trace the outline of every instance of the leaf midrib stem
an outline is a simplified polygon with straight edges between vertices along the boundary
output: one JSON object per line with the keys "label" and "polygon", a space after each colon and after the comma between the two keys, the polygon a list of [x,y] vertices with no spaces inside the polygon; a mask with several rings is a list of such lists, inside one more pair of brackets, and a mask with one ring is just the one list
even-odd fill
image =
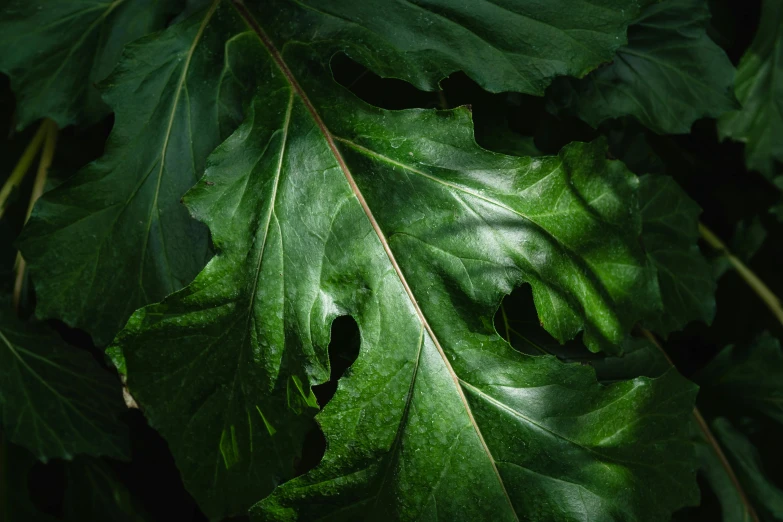
{"label": "leaf midrib stem", "polygon": [[401,269],[381,228],[353,177],[335,142],[334,138],[274,44],[241,0],[231,0],[232,4],[248,26],[256,35],[294,91],[300,98],[318,127],[340,167],[352,191],[360,204],[379,240],[412,305],[419,319],[439,353],[449,374],[453,381],[461,401],[478,438],[487,456],[515,519],[519,521],[517,514],[494,459],[476,421],[460,381],[436,335],[429,324]]}
{"label": "leaf midrib stem", "polygon": [[746,265],[735,255],[731,252],[722,240],[704,224],[700,222],[698,226],[700,235],[711,247],[724,255],[740,276],[764,303],[780,323],[783,324],[783,306],[780,300],[773,291]]}

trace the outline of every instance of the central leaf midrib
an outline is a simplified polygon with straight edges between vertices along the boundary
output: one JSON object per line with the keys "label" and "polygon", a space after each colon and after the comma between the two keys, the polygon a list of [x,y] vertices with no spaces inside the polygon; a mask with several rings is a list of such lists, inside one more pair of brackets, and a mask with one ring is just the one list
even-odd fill
{"label": "central leaf midrib", "polygon": [[300,85],[275,45],[241,0],[231,0],[232,4],[246,24],[255,34],[291,87],[294,93],[300,98],[316,124],[340,167],[351,189],[361,206],[379,240],[419,319],[439,353],[444,364],[451,377],[464,408],[493,469],[494,473],[516,520],[519,520],[508,492],[492,455],[474,416],[458,377],[438,339],[435,335],[413,293],[381,229],[336,145],[334,138],[305,92]]}

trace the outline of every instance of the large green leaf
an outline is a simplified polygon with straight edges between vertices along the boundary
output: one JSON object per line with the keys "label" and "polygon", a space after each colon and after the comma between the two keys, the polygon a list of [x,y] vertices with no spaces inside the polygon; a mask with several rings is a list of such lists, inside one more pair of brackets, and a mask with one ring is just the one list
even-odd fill
{"label": "large green leaf", "polygon": [[127,429],[118,417],[125,409],[119,380],[96,363],[88,353],[63,344],[56,335],[41,325],[30,325],[20,322],[9,312],[1,311],[0,316],[0,418],[3,430],[10,441],[26,447],[40,459],[59,458],[69,459],[78,454],[102,455],[120,458],[127,457]]}
{"label": "large green leaf", "polygon": [[599,0],[574,2],[567,0],[507,0],[455,2],[451,0],[414,0],[403,2],[389,2],[382,0],[303,0],[296,2],[304,8],[291,17],[292,11],[278,0],[261,4],[259,16],[269,26],[276,26],[276,36],[285,41],[342,40],[346,53],[381,76],[401,78],[424,90],[436,90],[440,80],[456,71],[463,71],[485,89],[493,92],[512,91],[541,95],[555,76],[568,75],[582,77],[600,64],[611,60],[616,49],[625,43],[627,25],[640,13],[639,0]]}
{"label": "large green leaf", "polygon": [[[208,235],[204,227],[192,220],[179,200],[203,172],[206,155],[236,127],[242,116],[242,98],[253,84],[254,69],[241,65],[243,60],[254,60],[255,47],[251,46],[232,7],[214,4],[158,35],[151,36],[128,46],[117,70],[104,83],[105,100],[116,110],[116,125],[110,137],[105,155],[41,198],[19,244],[30,268],[38,297],[37,315],[44,318],[55,317],[92,333],[98,345],[108,343],[135,309],[160,299],[188,283],[209,259]],[[237,35],[226,43],[225,33]]]}
{"label": "large green leaf", "polygon": [[725,53],[707,35],[706,28],[710,15],[706,0],[666,0],[648,5],[628,31],[628,44],[619,49],[612,64],[598,69],[581,81],[562,79],[552,88],[555,103],[575,112],[584,120],[596,127],[604,120],[629,115],[636,117],[644,125],[658,133],[688,133],[693,122],[701,117],[715,117],[738,107],[733,92],[734,69]]}
{"label": "large green leaf", "polygon": [[257,17],[239,6],[258,44],[259,93],[244,124],[211,155],[204,179],[184,197],[193,214],[210,227],[218,254],[187,288],[134,314],[113,347],[124,352],[130,389],[151,422],[168,441],[188,487],[211,517],[241,512],[292,473],[301,440],[316,407],[310,386],[329,379],[328,346],[331,321],[339,315],[352,315],[362,334],[362,351],[319,420],[329,442],[324,462],[313,472],[285,485],[259,509],[271,516],[312,520],[338,511],[347,518],[434,518],[433,510],[470,519],[564,520],[580,516],[595,519],[665,519],[673,508],[694,500],[691,448],[684,436],[695,389],[674,373],[601,387],[589,368],[516,353],[495,333],[491,320],[501,297],[523,282],[530,282],[542,325],[562,342],[581,331],[589,348],[613,350],[656,298],[655,278],[639,245],[638,181],[620,162],[607,160],[605,144],[572,144],[555,157],[517,158],[487,152],[475,145],[468,109],[386,111],[366,105],[333,82],[327,66],[334,47],[279,41],[280,19]]}
{"label": "large green leaf", "polygon": [[783,373],[783,351],[778,340],[769,334],[763,334],[751,347],[741,348],[730,346],[724,348],[695,378],[702,388],[701,399],[712,408],[720,410],[724,416],[730,413],[745,416],[752,412],[769,418],[783,425],[783,382],[780,377]]}
{"label": "large green leaf", "polygon": [[61,128],[74,123],[91,123],[109,113],[108,107],[102,102],[95,83],[105,78],[115,66],[125,44],[162,27],[178,0],[9,0],[3,2],[0,23],[0,71],[9,75],[18,100],[17,109],[18,128],[23,128],[35,120],[46,117],[53,119]]}
{"label": "large green leaf", "polygon": [[709,324],[715,313],[715,280],[710,266],[701,253],[697,244],[699,238],[698,221],[701,209],[671,178],[665,176],[645,175],[640,179],[640,195],[643,226],[642,240],[646,252],[657,271],[662,305],[659,312],[645,322],[650,328],[663,335],[682,328],[690,321],[699,320]]}
{"label": "large green leaf", "polygon": [[[258,47],[249,47],[247,27],[238,24],[232,3],[200,0],[190,6],[204,5],[203,10],[161,34],[130,45],[117,70],[105,82],[104,98],[116,112],[116,126],[109,142],[106,155],[40,201],[20,246],[30,266],[39,301],[38,316],[55,317],[91,332],[99,344],[107,344],[135,309],[164,297],[190,281],[209,257],[205,230],[189,218],[179,199],[203,171],[206,155],[237,126],[243,103],[250,100],[256,75],[268,73],[242,63],[254,61]],[[583,74],[609,58],[624,39],[626,25],[639,12],[635,0],[603,0],[564,10],[548,1],[518,0],[501,4],[454,5],[429,3],[347,2],[312,1],[299,4],[279,1],[262,4],[262,18],[278,28],[278,41],[312,39],[331,49],[344,51],[381,75],[402,77],[423,88],[436,88],[438,80],[461,68],[489,89],[540,93],[555,74]]]}
{"label": "large green leaf", "polygon": [[783,162],[783,142],[780,138],[783,133],[783,81],[779,81],[783,73],[783,0],[764,0],[758,29],[753,42],[741,60],[738,68],[734,86],[737,97],[742,105],[742,109],[725,114],[719,121],[719,131],[722,138],[727,137],[745,143],[745,157],[748,168],[759,171],[770,179],[778,172],[775,162]]}

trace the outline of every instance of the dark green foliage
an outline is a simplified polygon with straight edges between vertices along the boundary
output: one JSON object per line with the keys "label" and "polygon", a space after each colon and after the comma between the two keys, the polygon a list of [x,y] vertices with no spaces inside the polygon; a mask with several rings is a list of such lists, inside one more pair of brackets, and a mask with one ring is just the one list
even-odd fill
{"label": "dark green foliage", "polygon": [[127,457],[127,436],[125,427],[118,418],[124,409],[120,382],[105,371],[84,351],[66,345],[52,332],[42,325],[29,325],[16,320],[11,312],[3,310],[0,315],[0,416],[6,437],[11,441],[26,447],[42,460],[53,458],[70,459],[79,454],[120,458]]}
{"label": "dark green foliage", "polygon": [[[260,521],[362,520],[561,521],[778,520],[783,508],[776,438],[781,432],[781,327],[773,314],[783,282],[763,266],[776,256],[780,197],[775,111],[783,102],[775,70],[782,25],[780,0],[765,0],[759,31],[733,23],[735,4],[697,0],[336,1],[332,0],[0,0],[0,68],[11,80],[0,87],[3,125],[26,130],[0,144],[0,181],[21,180],[0,194],[6,212],[0,226],[0,513],[7,521],[196,520],[247,517]],[[57,123],[31,162],[14,167],[41,117]],[[710,165],[729,198],[702,182]],[[732,239],[715,251],[716,244],[701,219]],[[747,327],[731,320],[756,308],[762,310]],[[42,186],[47,188],[27,219],[28,197]],[[743,262],[762,266],[761,280]]]}

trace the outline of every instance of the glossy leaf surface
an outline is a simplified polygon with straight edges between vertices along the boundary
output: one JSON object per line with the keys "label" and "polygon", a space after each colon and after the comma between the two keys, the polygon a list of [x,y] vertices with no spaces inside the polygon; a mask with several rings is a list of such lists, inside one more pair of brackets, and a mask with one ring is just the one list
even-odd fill
{"label": "glossy leaf surface", "polygon": [[[258,48],[249,46],[253,38],[228,1],[199,1],[188,6],[197,13],[161,34],[129,45],[116,71],[103,83],[104,97],[116,113],[116,125],[109,142],[106,155],[40,201],[20,246],[30,265],[39,298],[38,317],[54,317],[90,331],[98,344],[107,344],[136,308],[157,301],[188,283],[209,258],[206,230],[189,218],[179,199],[202,173],[207,154],[239,124],[243,105],[253,97],[256,74],[269,74],[252,67]],[[626,25],[639,12],[635,0],[602,0],[566,10],[549,1],[521,0],[496,4],[475,2],[468,5],[441,3],[336,2],[320,1],[297,3],[278,1],[260,3],[260,18],[277,28],[279,44],[289,39],[317,41],[319,46],[345,52],[381,75],[401,77],[425,89],[435,89],[439,80],[456,70],[464,70],[490,90],[513,90],[540,94],[555,74],[583,74],[610,58],[614,50],[623,43]]]}
{"label": "glossy leaf surface", "polygon": [[327,455],[316,470],[279,488],[256,512],[275,518],[312,520],[335,511],[348,518],[434,518],[435,512],[490,519],[566,520],[585,513],[591,518],[633,519],[641,514],[664,521],[673,508],[693,501],[691,447],[679,434],[686,428],[694,390],[675,374],[601,387],[590,369],[515,353],[494,331],[491,318],[502,296],[524,281],[530,282],[543,327],[562,341],[582,332],[591,349],[614,350],[656,297],[656,281],[637,240],[641,231],[636,179],[620,162],[607,160],[604,144],[572,144],[555,157],[515,158],[483,151],[473,141],[469,111],[386,111],[366,105],[332,82],[327,66],[332,50],[291,43],[277,49],[277,25],[240,7],[265,56],[253,66],[260,71],[259,93],[245,122],[210,158],[205,176],[184,198],[192,213],[210,227],[218,254],[188,288],[136,313],[115,341],[125,358],[130,389],[152,423],[168,440],[188,487],[211,517],[240,512],[290,476],[304,431],[316,409],[310,386],[329,379],[327,347],[331,322],[339,315],[352,315],[362,334],[362,351],[319,419],[329,442]]}
{"label": "glossy leaf surface", "polygon": [[43,325],[28,325],[16,320],[11,310],[0,312],[0,416],[3,431],[10,441],[25,447],[41,460],[56,458],[70,459],[79,454],[127,458],[127,429],[118,417],[125,410],[119,380],[108,371],[101,368],[88,353],[66,345]]}
{"label": "glossy leaf surface", "polygon": [[628,31],[628,44],[618,50],[612,63],[593,72],[582,80],[561,80],[554,88],[553,95],[557,104],[566,106],[596,128],[603,120],[632,115],[647,127],[659,133],[688,133],[693,122],[701,117],[716,117],[738,107],[733,92],[734,68],[723,50],[708,37],[706,30],[710,15],[706,0],[666,0],[649,4]]}
{"label": "glossy leaf surface", "polygon": [[20,129],[39,119],[47,117],[53,119],[60,128],[77,123],[92,123],[109,113],[109,109],[103,102],[95,84],[107,77],[117,63],[124,45],[164,26],[167,17],[178,2],[173,0],[10,0],[3,3],[0,21],[0,45],[4,50],[0,55],[0,70],[11,77],[13,88],[18,98],[17,113],[17,125]]}

